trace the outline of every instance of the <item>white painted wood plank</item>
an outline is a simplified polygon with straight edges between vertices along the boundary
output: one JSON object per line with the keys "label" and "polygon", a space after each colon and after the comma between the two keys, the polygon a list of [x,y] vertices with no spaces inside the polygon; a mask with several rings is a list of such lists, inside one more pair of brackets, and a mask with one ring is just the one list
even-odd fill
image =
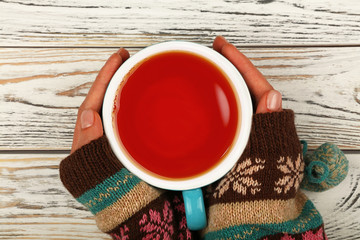
{"label": "white painted wood plank", "polygon": [[14,155],[2,154],[0,157],[0,239],[112,239],[97,229],[95,221],[90,212],[75,200],[62,185],[59,176],[58,164],[65,155],[36,155],[32,154],[20,155]]}
{"label": "white painted wood plank", "polygon": [[[91,214],[82,205],[75,201],[62,185],[58,173],[58,164],[65,155],[43,154],[0,154],[0,239],[111,239],[99,231]],[[359,199],[360,193],[359,181],[360,177],[360,154],[347,154],[350,164],[350,170],[347,178],[337,188],[321,193],[306,192],[321,213],[324,219],[326,232],[331,240],[358,239],[360,231],[360,203]]]}
{"label": "white painted wood plank", "polygon": [[354,240],[360,238],[360,203],[359,199],[360,195],[360,188],[359,184],[360,180],[360,153],[354,154],[345,154],[349,161],[349,171],[348,175],[342,183],[330,190],[320,193],[305,191],[306,195],[312,200],[322,216],[324,221],[326,234],[328,235],[328,239]]}
{"label": "white painted wood plank", "polygon": [[285,1],[263,0],[252,1],[222,0],[149,1],[134,0],[130,1],[102,1],[90,0],[85,2],[70,0],[64,1],[2,0],[0,4],[0,46],[144,46],[161,41],[172,40],[188,40],[210,44],[215,35],[224,35],[237,44],[245,45],[324,44],[359,44],[360,28],[360,2],[356,0],[333,1],[329,0],[289,0]]}
{"label": "white painted wood plank", "polygon": [[[116,49],[94,49],[90,48],[78,49],[54,49],[50,48],[42,49],[0,49],[0,150],[36,149],[67,150],[71,147],[73,129],[76,118],[77,109],[83,100],[97,73],[105,61]],[[293,109],[296,113],[296,123],[300,138],[308,141],[312,149],[326,142],[335,142],[343,149],[360,149],[360,67],[360,48],[244,48],[242,50],[266,76],[274,87],[283,93],[284,107]],[[136,48],[131,48],[131,54],[139,50]]]}

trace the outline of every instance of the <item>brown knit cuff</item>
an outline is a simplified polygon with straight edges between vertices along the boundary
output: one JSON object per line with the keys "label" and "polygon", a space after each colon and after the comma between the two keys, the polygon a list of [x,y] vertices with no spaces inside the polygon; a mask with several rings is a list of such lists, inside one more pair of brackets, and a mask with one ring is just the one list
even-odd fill
{"label": "brown knit cuff", "polygon": [[108,233],[115,239],[139,239],[144,238],[177,239],[179,238],[194,239],[191,232],[187,229],[185,216],[184,205],[179,192],[166,192],[152,187],[142,181],[123,167],[114,155],[105,136],[104,136],[82,147],[62,161],[60,165],[60,176],[63,183],[73,196],[93,213],[98,227],[102,231]]}
{"label": "brown knit cuff", "polygon": [[231,171],[218,182],[212,185],[209,196],[210,205],[218,203],[272,199],[280,199],[284,200],[294,198],[298,189],[303,176],[303,161],[301,151],[301,145],[297,135],[294,120],[294,113],[290,110],[284,110],[281,112],[267,113],[254,115],[252,128],[248,144],[238,162]]}
{"label": "brown knit cuff", "polygon": [[255,114],[253,117],[253,123],[247,149],[243,155],[252,156],[263,159],[270,159],[277,158],[280,156],[289,156],[295,158],[301,151],[301,145],[296,130],[294,120],[294,112],[291,110],[284,110],[281,112],[266,113],[260,114]]}
{"label": "brown knit cuff", "polygon": [[60,163],[60,178],[64,185],[73,196],[77,198],[90,189],[94,188],[95,186],[116,173],[123,167],[121,163],[117,159],[113,153],[105,135],[104,135],[77,150],[66,158]]}

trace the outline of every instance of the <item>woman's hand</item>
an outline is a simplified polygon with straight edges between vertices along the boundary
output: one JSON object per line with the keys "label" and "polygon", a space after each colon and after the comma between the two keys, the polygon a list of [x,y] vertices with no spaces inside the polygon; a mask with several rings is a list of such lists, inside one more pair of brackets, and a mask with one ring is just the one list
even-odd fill
{"label": "woman's hand", "polygon": [[102,121],[100,117],[99,112],[101,108],[103,100],[108,84],[116,71],[121,65],[125,61],[130,57],[128,51],[123,48],[121,48],[109,58],[105,64],[100,71],[89,92],[84,101],[79,108],[76,122],[71,151],[71,153],[83,146],[100,137],[103,135],[103,128]]}
{"label": "woman's hand", "polygon": [[[75,128],[71,153],[88,143],[102,136],[103,134],[103,128],[101,119],[99,113],[105,93],[108,84],[114,74],[124,61],[129,58],[129,54],[127,50],[121,48],[109,58],[99,73],[83,103],[81,105],[78,111],[78,115]],[[227,58],[239,71],[243,77],[255,101],[256,113],[262,113],[282,110],[282,101],[281,94],[273,88],[263,76],[250,61],[250,60],[237,50],[235,46],[227,42],[224,37],[218,36],[214,41],[213,48]]]}
{"label": "woman's hand", "polygon": [[[59,169],[61,180],[66,188],[75,198],[95,215],[96,223],[100,230],[111,235],[113,239],[147,239],[159,238],[163,239],[184,238],[195,238],[185,224],[185,215],[181,193],[173,191],[162,191],[147,184],[131,173],[121,164],[113,153],[107,139],[104,135],[102,121],[99,114],[107,87],[114,74],[124,61],[129,58],[129,54],[125,49],[121,49],[110,57],[99,73],[86,98],[79,108],[75,129],[71,154],[61,162]],[[161,232],[155,232],[150,228],[152,213],[163,215],[165,226],[161,226]]]}
{"label": "woman's hand", "polygon": [[282,109],[282,98],[281,93],[273,89],[273,88],[265,78],[251,62],[249,59],[238,50],[237,50],[235,46],[227,42],[225,38],[221,36],[215,38],[213,44],[213,48],[225,57],[236,67],[243,77],[255,101],[254,105],[257,113],[261,113],[281,111]]}

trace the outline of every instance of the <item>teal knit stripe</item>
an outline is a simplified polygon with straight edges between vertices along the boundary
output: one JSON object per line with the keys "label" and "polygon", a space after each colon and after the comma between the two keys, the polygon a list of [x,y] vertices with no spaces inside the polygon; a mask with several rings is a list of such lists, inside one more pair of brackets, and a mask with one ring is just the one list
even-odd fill
{"label": "teal knit stripe", "polygon": [[263,237],[273,235],[279,233],[297,234],[305,232],[309,230],[314,229],[320,226],[323,222],[321,216],[315,208],[312,202],[309,199],[305,204],[300,215],[296,219],[287,221],[282,223],[272,224],[248,224],[233,226],[217,231],[207,233],[204,239],[213,239],[211,240],[218,239],[218,240],[225,239],[253,239],[251,240],[259,239]]}
{"label": "teal knit stripe", "polygon": [[111,205],[133,189],[141,180],[124,168],[118,172],[105,180],[93,188],[87,191],[76,200],[87,207],[94,215],[107,207]]}

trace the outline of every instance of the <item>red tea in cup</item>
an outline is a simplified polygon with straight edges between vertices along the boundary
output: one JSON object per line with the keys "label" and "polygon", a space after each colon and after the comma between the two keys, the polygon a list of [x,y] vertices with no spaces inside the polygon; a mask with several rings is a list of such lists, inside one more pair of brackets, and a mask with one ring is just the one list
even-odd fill
{"label": "red tea in cup", "polygon": [[153,55],[143,60],[133,67],[129,73],[124,77],[115,98],[113,116],[114,129],[117,135],[118,141],[129,157],[136,165],[140,166],[148,172],[162,178],[173,179],[185,179],[198,176],[214,168],[225,157],[232,146],[240,124],[239,104],[231,83],[221,69],[211,62],[200,55],[184,51],[168,51]]}
{"label": "red tea in cup", "polygon": [[171,190],[181,190],[183,196],[187,225],[192,230],[199,230],[204,228],[207,224],[205,207],[201,188],[218,180],[222,177],[235,165],[245,148],[250,134],[252,118],[252,103],[246,84],[239,72],[229,61],[217,52],[209,48],[190,42],[172,41],[153,45],[143,49],[124,62],[112,78],[107,89],[103,103],[103,121],[105,133],[115,155],[128,171],[154,187]]}

